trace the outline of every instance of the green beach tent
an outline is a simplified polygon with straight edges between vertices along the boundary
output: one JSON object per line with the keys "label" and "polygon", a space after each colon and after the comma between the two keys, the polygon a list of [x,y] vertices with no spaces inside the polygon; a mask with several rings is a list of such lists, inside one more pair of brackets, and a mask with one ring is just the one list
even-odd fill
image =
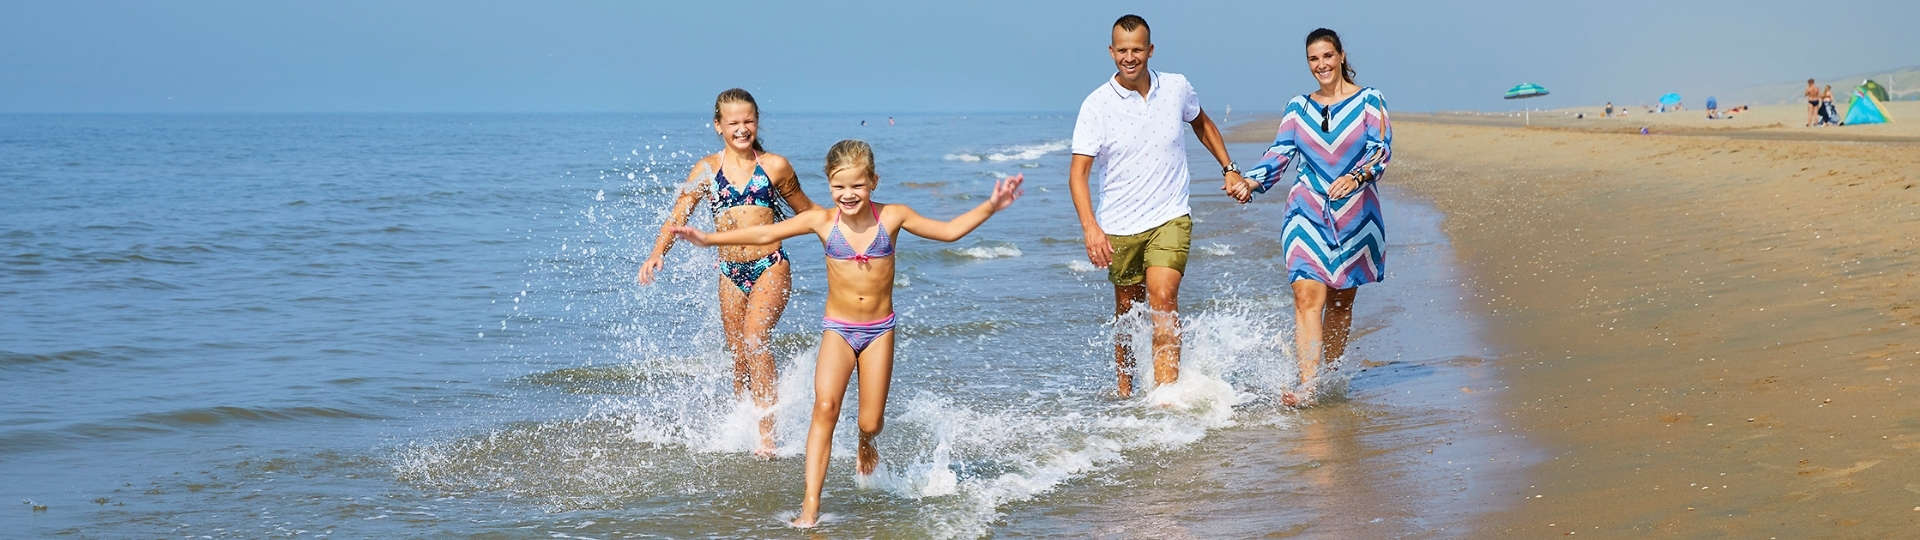
{"label": "green beach tent", "polygon": [[1884,87],[1875,81],[1866,79],[1858,89],[1864,90],[1867,94],[1882,103],[1889,101],[1889,97],[1888,93]]}
{"label": "green beach tent", "polygon": [[1843,125],[1853,125],[1886,123],[1892,120],[1879,100],[1876,99],[1864,83],[1861,87],[1856,88],[1843,121]]}

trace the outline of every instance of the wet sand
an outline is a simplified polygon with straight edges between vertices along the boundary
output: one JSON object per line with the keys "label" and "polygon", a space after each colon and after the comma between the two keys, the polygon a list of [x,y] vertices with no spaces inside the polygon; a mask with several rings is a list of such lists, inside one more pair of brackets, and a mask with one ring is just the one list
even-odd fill
{"label": "wet sand", "polygon": [[[1920,318],[1920,144],[1832,140],[1844,127],[1786,138],[1649,135],[1475,125],[1396,115],[1396,158],[1387,181],[1429,201],[1445,215],[1444,228],[1468,275],[1458,291],[1480,309],[1505,352],[1492,360],[1502,382],[1486,415],[1509,424],[1547,454],[1490,501],[1502,507],[1471,526],[1480,535],[1681,535],[1893,537],[1920,526]],[[1273,121],[1242,123],[1229,139],[1248,142],[1270,140]]]}
{"label": "wet sand", "polygon": [[[1234,426],[1218,429],[1190,446],[1140,454],[1140,462],[1079,479],[1041,499],[1012,506],[997,533],[1012,537],[1083,535],[1098,538],[1241,538],[1264,537],[1353,538],[1465,537],[1486,513],[1520,504],[1506,499],[1521,468],[1543,458],[1540,452],[1513,434],[1503,418],[1480,414],[1494,405],[1491,393],[1504,384],[1489,360],[1497,356],[1472,305],[1451,291],[1466,276],[1440,228],[1442,214],[1420,199],[1387,189],[1384,211],[1396,220],[1389,246],[1390,279],[1366,288],[1356,306],[1355,342],[1340,369],[1352,377],[1347,395],[1304,409],[1286,412],[1268,404],[1247,404]],[[1273,217],[1284,211],[1284,198],[1266,195],[1243,207],[1207,191],[1219,185],[1219,179],[1195,179],[1195,215],[1203,218],[1198,246],[1230,231],[1273,236]],[[1280,260],[1279,242],[1241,242],[1233,256],[1242,271],[1268,272],[1264,265],[1246,261]],[[1257,303],[1284,307],[1290,300],[1285,289],[1248,287],[1239,291]],[[1218,273],[1227,257],[1203,254],[1189,276]],[[1199,315],[1211,311],[1209,299],[1195,298],[1186,307]],[[1275,335],[1275,343],[1291,345],[1291,336]],[[1247,146],[1233,151],[1238,156],[1255,150]]]}

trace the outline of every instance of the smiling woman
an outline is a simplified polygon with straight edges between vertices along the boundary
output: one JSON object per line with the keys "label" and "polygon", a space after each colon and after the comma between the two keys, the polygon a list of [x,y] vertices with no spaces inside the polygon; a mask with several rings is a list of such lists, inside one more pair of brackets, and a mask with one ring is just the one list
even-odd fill
{"label": "smiling woman", "polygon": [[1275,185],[1291,160],[1303,158],[1289,190],[1282,236],[1296,317],[1295,343],[1302,388],[1282,397],[1288,405],[1311,403],[1321,364],[1338,360],[1344,353],[1351,328],[1353,303],[1360,285],[1384,280],[1386,239],[1376,182],[1384,173],[1391,154],[1392,134],[1384,99],[1378,90],[1357,85],[1339,36],[1333,30],[1322,28],[1310,32],[1305,40],[1307,66],[1320,86],[1315,92],[1294,97],[1287,104],[1276,138],[1260,162],[1244,175],[1252,191],[1264,192]]}

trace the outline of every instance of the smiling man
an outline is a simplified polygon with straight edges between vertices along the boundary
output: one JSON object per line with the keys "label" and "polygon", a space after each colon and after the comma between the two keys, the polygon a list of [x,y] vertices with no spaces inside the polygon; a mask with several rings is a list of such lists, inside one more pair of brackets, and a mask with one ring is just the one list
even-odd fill
{"label": "smiling man", "polygon": [[[1178,291],[1190,244],[1189,174],[1182,124],[1188,126],[1219,163],[1226,178],[1222,189],[1237,199],[1247,198],[1237,168],[1230,160],[1218,129],[1201,109],[1196,92],[1183,75],[1151,71],[1147,64],[1154,51],[1147,21],[1130,13],[1113,23],[1109,51],[1117,72],[1089,94],[1080,107],[1073,136],[1070,187],[1090,263],[1107,268],[1114,287],[1115,317],[1123,316],[1144,299],[1151,314],[1153,330],[1154,380],[1158,386],[1178,380],[1180,341],[1177,313]],[[1118,396],[1128,397],[1132,392],[1130,337],[1123,330],[1115,335],[1115,358],[1118,371]],[[1100,204],[1096,213],[1091,202],[1089,179],[1097,164],[1101,172]]]}

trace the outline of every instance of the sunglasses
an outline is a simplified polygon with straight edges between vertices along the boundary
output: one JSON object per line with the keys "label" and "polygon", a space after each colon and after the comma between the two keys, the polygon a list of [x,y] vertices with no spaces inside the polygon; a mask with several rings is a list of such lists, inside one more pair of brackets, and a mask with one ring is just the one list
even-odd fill
{"label": "sunglasses", "polygon": [[1330,112],[1330,106],[1322,105],[1321,108],[1321,128],[1323,132],[1329,132],[1330,130],[1329,120]]}

